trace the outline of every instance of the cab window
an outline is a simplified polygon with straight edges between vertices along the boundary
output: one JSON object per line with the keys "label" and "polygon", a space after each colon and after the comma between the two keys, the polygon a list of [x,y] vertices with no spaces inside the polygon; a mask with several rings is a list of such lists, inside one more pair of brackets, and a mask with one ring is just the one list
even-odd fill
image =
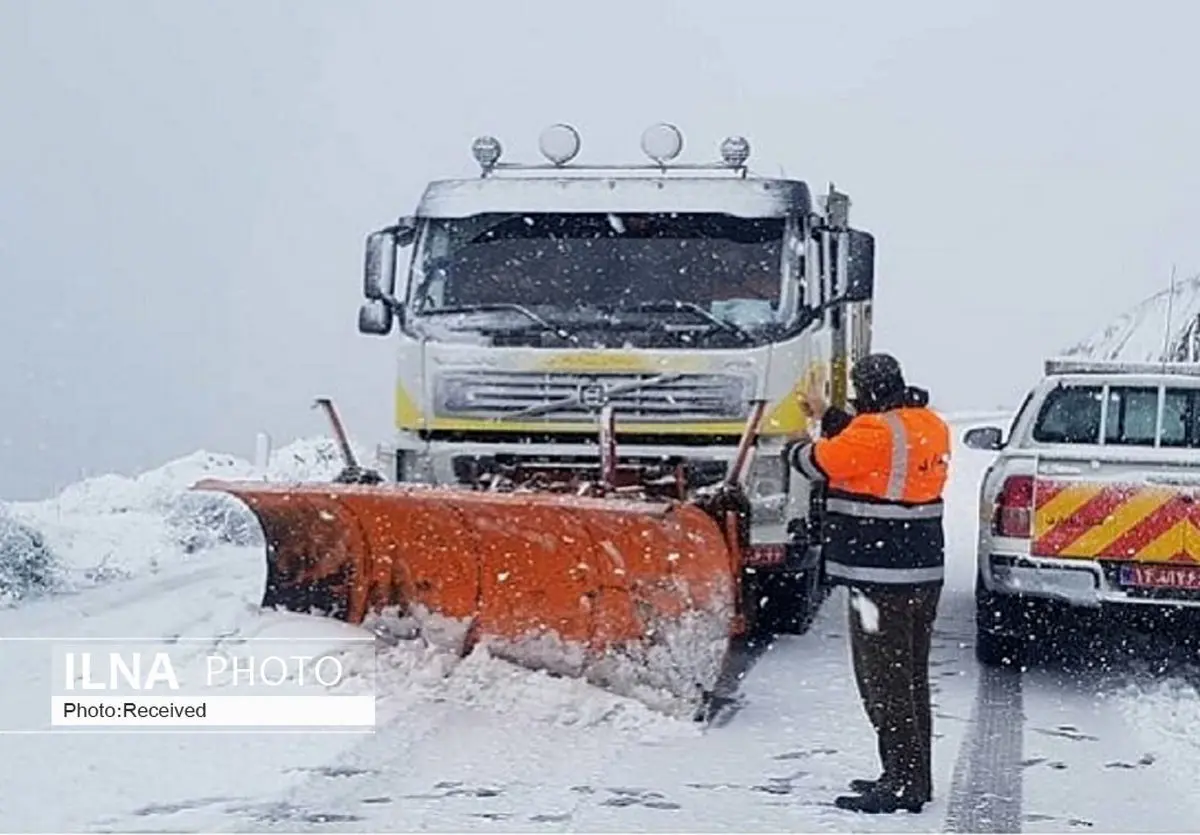
{"label": "cab window", "polygon": [[1076,444],[1099,444],[1103,389],[1099,386],[1085,386],[1063,385],[1051,391],[1042,404],[1031,435],[1035,441],[1043,443]]}
{"label": "cab window", "polygon": [[1197,410],[1197,391],[1189,389],[1177,389],[1167,388],[1164,397],[1161,442],[1162,447],[1200,447],[1200,433],[1197,424],[1198,415]]}
{"label": "cab window", "polygon": [[1107,414],[1105,424],[1105,443],[1111,445],[1144,446],[1154,446],[1158,422],[1158,387],[1111,386],[1108,391]]}
{"label": "cab window", "polygon": [[[1157,386],[1112,386],[1062,385],[1048,394],[1039,411],[1032,434],[1034,441],[1059,444],[1098,444],[1135,447],[1200,448],[1200,388],[1168,387],[1163,391],[1161,409]],[[1103,439],[1100,439],[1102,404],[1104,402]]]}

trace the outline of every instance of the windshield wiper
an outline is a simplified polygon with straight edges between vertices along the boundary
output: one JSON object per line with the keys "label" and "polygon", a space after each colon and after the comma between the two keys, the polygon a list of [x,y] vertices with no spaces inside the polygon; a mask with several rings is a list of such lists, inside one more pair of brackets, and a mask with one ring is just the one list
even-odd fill
{"label": "windshield wiper", "polygon": [[733,334],[745,342],[753,342],[754,338],[749,332],[735,323],[717,317],[695,303],[679,301],[641,302],[630,308],[626,307],[617,309],[638,312],[669,312],[679,310],[686,310],[706,320],[710,325],[721,329]]}
{"label": "windshield wiper", "polygon": [[507,303],[493,303],[491,304],[469,304],[446,306],[427,309],[417,312],[418,316],[461,313],[513,311],[520,313],[533,322],[542,327],[553,332],[561,338],[578,343],[578,337],[560,326],[552,323],[522,305]]}

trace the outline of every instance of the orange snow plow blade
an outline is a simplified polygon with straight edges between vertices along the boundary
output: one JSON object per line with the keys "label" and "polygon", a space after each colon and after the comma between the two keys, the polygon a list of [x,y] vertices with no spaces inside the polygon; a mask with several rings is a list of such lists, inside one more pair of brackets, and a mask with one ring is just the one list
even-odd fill
{"label": "orange snow plow blade", "polygon": [[695,504],[584,497],[558,493],[505,493],[404,485],[234,483],[208,480],[194,488],[236,495],[258,517],[267,542],[268,577],[262,605],[362,622],[369,614],[391,607],[423,624],[450,618],[462,627],[464,654],[483,641],[495,655],[537,668],[588,679],[622,692],[643,684],[688,698],[711,686],[731,637],[740,632],[738,534]]}

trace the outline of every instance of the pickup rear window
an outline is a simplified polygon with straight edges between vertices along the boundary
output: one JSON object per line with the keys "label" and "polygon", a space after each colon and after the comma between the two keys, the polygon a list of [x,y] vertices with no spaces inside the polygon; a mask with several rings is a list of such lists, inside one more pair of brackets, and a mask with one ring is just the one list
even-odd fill
{"label": "pickup rear window", "polygon": [[1033,431],[1033,440],[1043,443],[1074,444],[1099,444],[1103,391],[1101,386],[1062,386],[1051,391],[1042,404]]}
{"label": "pickup rear window", "polygon": [[1033,440],[1043,443],[1096,445],[1100,443],[1102,416],[1104,414],[1103,443],[1107,445],[1154,447],[1157,441],[1163,447],[1200,448],[1200,389],[1167,387],[1163,395],[1161,414],[1161,436],[1159,435],[1160,417],[1159,388],[1151,386],[1089,385],[1063,385],[1050,392],[1041,406],[1032,433]]}

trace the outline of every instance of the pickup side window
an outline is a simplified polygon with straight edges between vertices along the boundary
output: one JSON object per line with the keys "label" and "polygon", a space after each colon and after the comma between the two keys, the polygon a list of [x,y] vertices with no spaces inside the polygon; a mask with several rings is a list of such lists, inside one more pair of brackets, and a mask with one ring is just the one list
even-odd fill
{"label": "pickup side window", "polygon": [[1110,386],[1108,393],[1108,404],[1105,433],[1105,443],[1111,445],[1140,446],[1154,447],[1157,432],[1158,412],[1158,387]]}
{"label": "pickup side window", "polygon": [[1049,392],[1040,409],[1032,433],[1033,440],[1042,443],[1099,444],[1100,436],[1102,386],[1063,385]]}
{"label": "pickup side window", "polygon": [[1016,429],[1022,418],[1029,406],[1037,389],[1035,388],[1028,391],[1023,401],[1011,420],[1007,436],[1010,440],[1015,437]]}
{"label": "pickup side window", "polygon": [[1166,388],[1164,399],[1161,440],[1160,445],[1164,447],[1195,447],[1200,445],[1200,438],[1197,434],[1196,391],[1191,389]]}

